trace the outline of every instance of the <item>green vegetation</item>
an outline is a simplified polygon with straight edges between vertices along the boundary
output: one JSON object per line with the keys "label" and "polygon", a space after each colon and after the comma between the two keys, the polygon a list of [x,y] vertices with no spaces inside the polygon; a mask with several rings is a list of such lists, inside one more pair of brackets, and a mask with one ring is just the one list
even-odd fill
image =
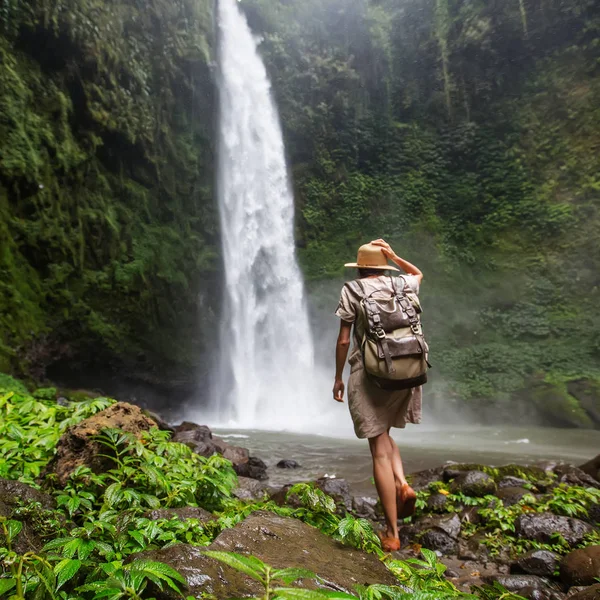
{"label": "green vegetation", "polygon": [[[525,495],[517,502],[510,506],[504,506],[503,502],[493,495],[488,495],[476,498],[459,493],[451,493],[444,482],[435,482],[429,485],[428,489],[418,493],[417,507],[421,511],[426,511],[427,500],[432,493],[441,493],[446,496],[446,502],[442,510],[449,513],[454,513],[468,506],[479,507],[477,512],[481,519],[481,523],[469,525],[463,528],[463,534],[468,537],[478,533],[485,533],[482,541],[490,550],[492,556],[507,551],[515,556],[534,549],[544,549],[563,555],[571,551],[571,546],[556,532],[553,543],[544,543],[518,537],[515,532],[517,518],[526,513],[551,513],[568,517],[588,519],[589,515],[588,510],[600,502],[600,490],[562,484],[552,488],[550,492],[543,495],[535,484],[528,484],[531,493]],[[600,535],[595,531],[587,535],[577,547],[583,547],[600,543]]]}
{"label": "green vegetation", "polygon": [[7,0],[0,10],[0,281],[0,369],[41,376],[47,363],[74,355],[85,361],[96,354],[101,365],[116,355],[143,371],[160,362],[172,370],[189,364],[191,354],[201,350],[198,340],[189,340],[195,347],[187,347],[179,333],[195,325],[194,315],[201,276],[210,281],[216,255],[211,183],[212,161],[211,123],[196,116],[212,111],[212,93],[198,93],[196,81],[210,81],[211,1],[153,0],[149,3],[46,0],[27,2]]}
{"label": "green vegetation", "polygon": [[[257,509],[303,520],[345,544],[379,555],[399,581],[398,587],[378,585],[357,589],[357,596],[328,595],[287,587],[298,579],[313,578],[317,575],[294,569],[274,570],[254,557],[210,552],[212,557],[226,562],[265,584],[265,597],[312,600],[339,597],[367,600],[394,600],[410,598],[473,598],[444,578],[445,565],[438,563],[434,553],[423,548],[422,558],[402,561],[385,556],[369,522],[347,514],[341,516],[333,500],[312,484],[296,484],[287,491],[288,504],[280,506],[269,500],[245,503],[231,496],[237,480],[230,462],[216,455],[207,459],[192,452],[187,446],[169,441],[169,433],[154,428],[138,437],[116,429],[105,429],[96,436],[111,467],[99,474],[84,465],[76,468],[65,485],[59,485],[48,468],[60,436],[65,430],[111,405],[115,401],[102,398],[60,406],[43,393],[25,394],[21,382],[5,378],[0,388],[0,461],[4,466],[0,478],[19,480],[53,495],[57,508],[45,508],[40,501],[24,497],[0,519],[0,594],[12,599],[93,600],[101,598],[138,600],[154,596],[156,588],[183,591],[181,575],[167,565],[138,556],[141,551],[164,548],[180,543],[208,546],[223,529],[232,527]],[[179,507],[201,507],[214,513],[209,520],[151,517],[150,510]],[[589,497],[576,490],[558,501],[576,504],[579,515]],[[503,590],[485,587],[477,592],[484,598],[519,598]],[[39,547],[28,544],[37,538]]]}
{"label": "green vegetation", "polygon": [[389,240],[398,253],[419,265],[425,274],[423,300],[434,365],[429,393],[445,404],[466,399],[477,405],[479,416],[498,419],[497,402],[511,405],[511,416],[543,413],[552,424],[588,427],[593,425],[576,398],[565,391],[565,382],[575,378],[598,379],[598,328],[597,243],[600,162],[595,147],[598,138],[600,77],[598,73],[600,13],[593,0],[548,1],[543,8],[528,0],[498,3],[451,0],[382,0],[281,2],[242,0],[254,29],[263,32],[262,51],[272,75],[290,153],[297,196],[300,257],[319,308],[329,316],[337,299],[335,286],[322,285],[323,277],[341,281],[343,263],[352,258],[359,244],[378,236]]}

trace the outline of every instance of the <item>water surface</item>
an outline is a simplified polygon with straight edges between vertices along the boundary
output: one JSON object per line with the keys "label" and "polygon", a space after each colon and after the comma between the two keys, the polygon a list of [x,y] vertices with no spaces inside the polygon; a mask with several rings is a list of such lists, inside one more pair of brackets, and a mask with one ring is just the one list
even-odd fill
{"label": "water surface", "polygon": [[[399,446],[407,473],[438,466],[446,461],[471,462],[499,465],[508,463],[531,464],[544,460],[560,460],[580,464],[600,452],[600,431],[543,428],[489,427],[447,428],[419,426],[395,431],[393,435]],[[228,442],[249,448],[252,455],[262,458],[269,467],[271,485],[281,485],[291,481],[312,480],[327,474],[346,479],[350,484],[354,493],[376,493],[371,481],[371,461],[367,442],[349,437],[333,437],[285,432],[219,429],[214,434],[224,437]],[[302,465],[302,469],[284,470],[274,467],[280,459],[293,459]]]}

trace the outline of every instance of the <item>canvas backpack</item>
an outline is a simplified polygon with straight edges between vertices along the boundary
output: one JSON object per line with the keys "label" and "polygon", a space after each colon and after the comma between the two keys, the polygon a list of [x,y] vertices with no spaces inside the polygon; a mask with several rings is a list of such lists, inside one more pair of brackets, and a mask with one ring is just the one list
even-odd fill
{"label": "canvas backpack", "polygon": [[384,298],[385,291],[379,290],[367,293],[365,286],[360,279],[347,283],[361,298],[358,318],[362,320],[364,332],[361,344],[361,351],[365,370],[369,378],[377,387],[390,390],[408,389],[420,386],[427,381],[427,372],[430,367],[427,357],[428,347],[422,332],[420,315],[422,311],[417,294],[412,291],[403,277],[390,277],[393,291],[388,297]]}

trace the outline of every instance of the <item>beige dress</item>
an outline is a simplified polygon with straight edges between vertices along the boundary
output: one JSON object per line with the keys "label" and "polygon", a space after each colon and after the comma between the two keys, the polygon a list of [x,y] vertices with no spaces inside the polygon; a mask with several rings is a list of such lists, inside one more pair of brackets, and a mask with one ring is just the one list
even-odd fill
{"label": "beige dress", "polygon": [[[362,325],[357,319],[361,298],[356,292],[347,286],[343,286],[340,301],[335,314],[343,320],[354,324],[353,333],[354,345],[348,360],[351,370],[348,386],[348,402],[357,438],[373,438],[393,427],[404,428],[407,423],[419,424],[421,420],[422,387],[393,391],[383,390],[373,385],[365,374],[360,347],[364,331]],[[390,276],[381,276],[376,278],[365,278],[361,280],[368,293],[381,292],[382,297],[388,297],[393,291]],[[419,289],[419,282],[416,276],[402,275],[409,287],[418,295]]]}

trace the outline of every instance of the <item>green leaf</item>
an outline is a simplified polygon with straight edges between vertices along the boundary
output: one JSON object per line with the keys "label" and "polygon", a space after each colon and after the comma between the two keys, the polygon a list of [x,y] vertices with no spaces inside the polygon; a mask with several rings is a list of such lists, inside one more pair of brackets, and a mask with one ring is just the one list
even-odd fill
{"label": "green leaf", "polygon": [[274,591],[277,598],[284,600],[348,600],[358,600],[358,597],[353,595],[347,594],[343,592],[324,592],[304,589],[290,588],[276,588]]}
{"label": "green leaf", "polygon": [[250,556],[245,556],[230,552],[231,553],[215,551],[204,551],[205,555],[224,563],[233,568],[241,572],[262,583],[264,581],[262,576],[263,576],[266,570],[266,565],[256,557]]}
{"label": "green leaf", "polygon": [[64,545],[62,553],[65,557],[69,558],[73,558],[78,550],[79,547],[83,540],[79,538],[73,538],[68,542]]}
{"label": "green leaf", "polygon": [[58,589],[76,575],[82,565],[82,561],[75,559],[64,559],[54,566],[54,571],[57,580],[56,587]]}
{"label": "green leaf", "polygon": [[0,579],[0,596],[1,596],[6,593],[12,589],[16,586],[16,579],[12,578],[8,579]]}
{"label": "green leaf", "polygon": [[421,548],[421,553],[430,567],[434,569],[437,562],[437,556],[434,552],[430,550],[425,548]]}
{"label": "green leaf", "polygon": [[146,543],[144,537],[139,531],[134,530],[128,532],[130,536],[131,537],[142,547],[146,547]]}
{"label": "green leaf", "polygon": [[122,485],[118,482],[117,482],[110,485],[106,490],[104,496],[105,501],[108,506],[112,507],[117,503],[121,496],[121,491]]}
{"label": "green leaf", "polygon": [[284,568],[286,569],[273,570],[271,574],[271,579],[277,581],[282,581],[286,586],[300,579],[315,579],[316,575],[312,572],[308,570],[299,568]]}
{"label": "green leaf", "polygon": [[85,560],[88,558],[95,548],[96,544],[93,540],[81,540],[80,544],[77,551],[78,557],[81,560]]}
{"label": "green leaf", "polygon": [[181,583],[185,583],[185,580],[180,573],[168,565],[164,563],[156,561],[152,561],[145,559],[139,559],[134,561],[125,567],[128,570],[138,570],[152,573],[158,576],[165,576]]}
{"label": "green leaf", "polygon": [[21,531],[23,527],[23,525],[20,521],[10,520],[6,522],[6,526],[8,535],[8,542],[12,542]]}

